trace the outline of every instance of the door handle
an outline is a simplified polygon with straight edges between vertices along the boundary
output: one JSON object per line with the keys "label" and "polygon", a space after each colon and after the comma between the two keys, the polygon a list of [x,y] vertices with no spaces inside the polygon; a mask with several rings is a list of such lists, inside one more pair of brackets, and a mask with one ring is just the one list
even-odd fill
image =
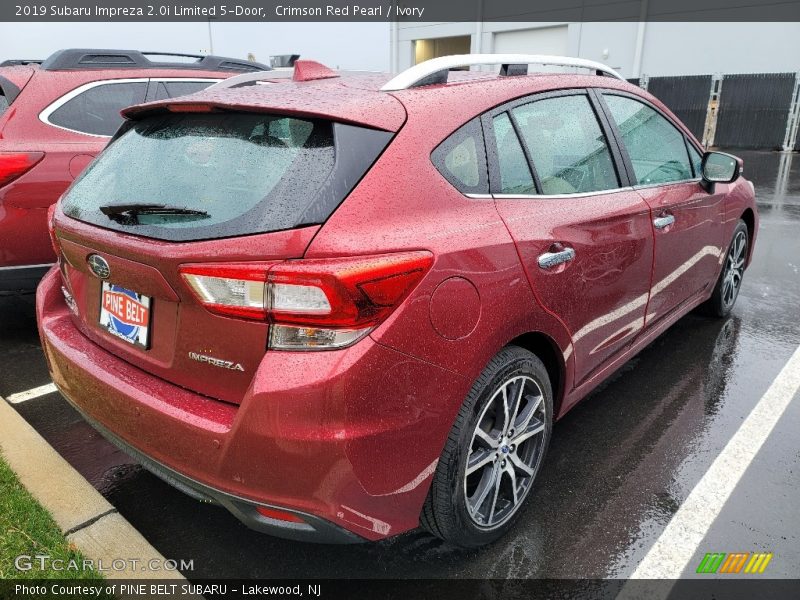
{"label": "door handle", "polygon": [[674,215],[666,215],[655,218],[653,221],[654,227],[657,229],[664,229],[675,223],[675,219]]}
{"label": "door handle", "polygon": [[549,269],[572,260],[575,258],[576,254],[574,249],[569,247],[556,252],[545,252],[538,257],[538,264],[541,269]]}

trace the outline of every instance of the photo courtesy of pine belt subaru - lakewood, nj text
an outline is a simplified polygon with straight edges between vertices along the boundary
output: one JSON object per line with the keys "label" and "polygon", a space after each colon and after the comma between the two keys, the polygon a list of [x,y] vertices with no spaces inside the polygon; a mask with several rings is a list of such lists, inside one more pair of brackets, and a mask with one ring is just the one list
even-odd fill
{"label": "photo courtesy of pine belt subaru - lakewood, nj text", "polygon": [[[718,318],[731,312],[759,229],[753,190],[737,157],[706,151],[663,104],[600,63],[571,58],[521,55],[463,55],[431,59],[397,75],[336,72],[312,61],[297,61],[294,71],[240,74],[192,95],[131,106],[114,138],[50,211],[50,230],[59,261],[38,286],[37,316],[52,379],[68,400],[93,426],[159,476],[192,496],[220,504],[253,529],[293,539],[329,542],[379,540],[420,526],[455,545],[477,546],[496,540],[521,516],[547,449],[554,421],[683,315],[696,308]],[[527,72],[532,64],[590,69],[590,74]],[[498,64],[500,74],[451,68]]]}

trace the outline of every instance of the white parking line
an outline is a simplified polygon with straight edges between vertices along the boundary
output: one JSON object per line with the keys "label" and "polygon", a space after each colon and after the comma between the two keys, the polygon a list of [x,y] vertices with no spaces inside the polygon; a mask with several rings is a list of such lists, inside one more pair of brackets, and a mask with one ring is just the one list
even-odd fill
{"label": "white parking line", "polygon": [[8,402],[12,404],[17,404],[43,396],[57,391],[55,384],[52,383],[44,385],[26,391],[12,394],[7,397]]}
{"label": "white parking line", "polygon": [[[642,561],[631,575],[630,579],[678,579],[684,571],[716,518],[744,473],[793,398],[800,388],[800,347],[798,347],[766,392],[680,507]],[[631,585],[628,594],[624,588],[618,598],[635,597],[641,588]],[[659,588],[667,596],[669,588]]]}

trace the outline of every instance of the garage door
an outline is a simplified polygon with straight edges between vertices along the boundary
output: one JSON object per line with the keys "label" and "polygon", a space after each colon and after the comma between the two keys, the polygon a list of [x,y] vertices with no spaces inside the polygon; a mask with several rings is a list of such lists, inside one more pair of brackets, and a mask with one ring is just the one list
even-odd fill
{"label": "garage door", "polygon": [[498,53],[515,53],[561,55],[567,55],[568,43],[567,26],[561,26],[500,32],[495,34],[493,52]]}

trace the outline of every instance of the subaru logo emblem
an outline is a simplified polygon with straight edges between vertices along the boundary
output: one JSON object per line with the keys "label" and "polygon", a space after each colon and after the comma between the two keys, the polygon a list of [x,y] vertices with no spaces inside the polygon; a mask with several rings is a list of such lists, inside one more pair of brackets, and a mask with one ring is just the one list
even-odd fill
{"label": "subaru logo emblem", "polygon": [[102,257],[96,254],[92,254],[87,258],[87,262],[94,275],[101,279],[107,279],[111,274],[108,262]]}

